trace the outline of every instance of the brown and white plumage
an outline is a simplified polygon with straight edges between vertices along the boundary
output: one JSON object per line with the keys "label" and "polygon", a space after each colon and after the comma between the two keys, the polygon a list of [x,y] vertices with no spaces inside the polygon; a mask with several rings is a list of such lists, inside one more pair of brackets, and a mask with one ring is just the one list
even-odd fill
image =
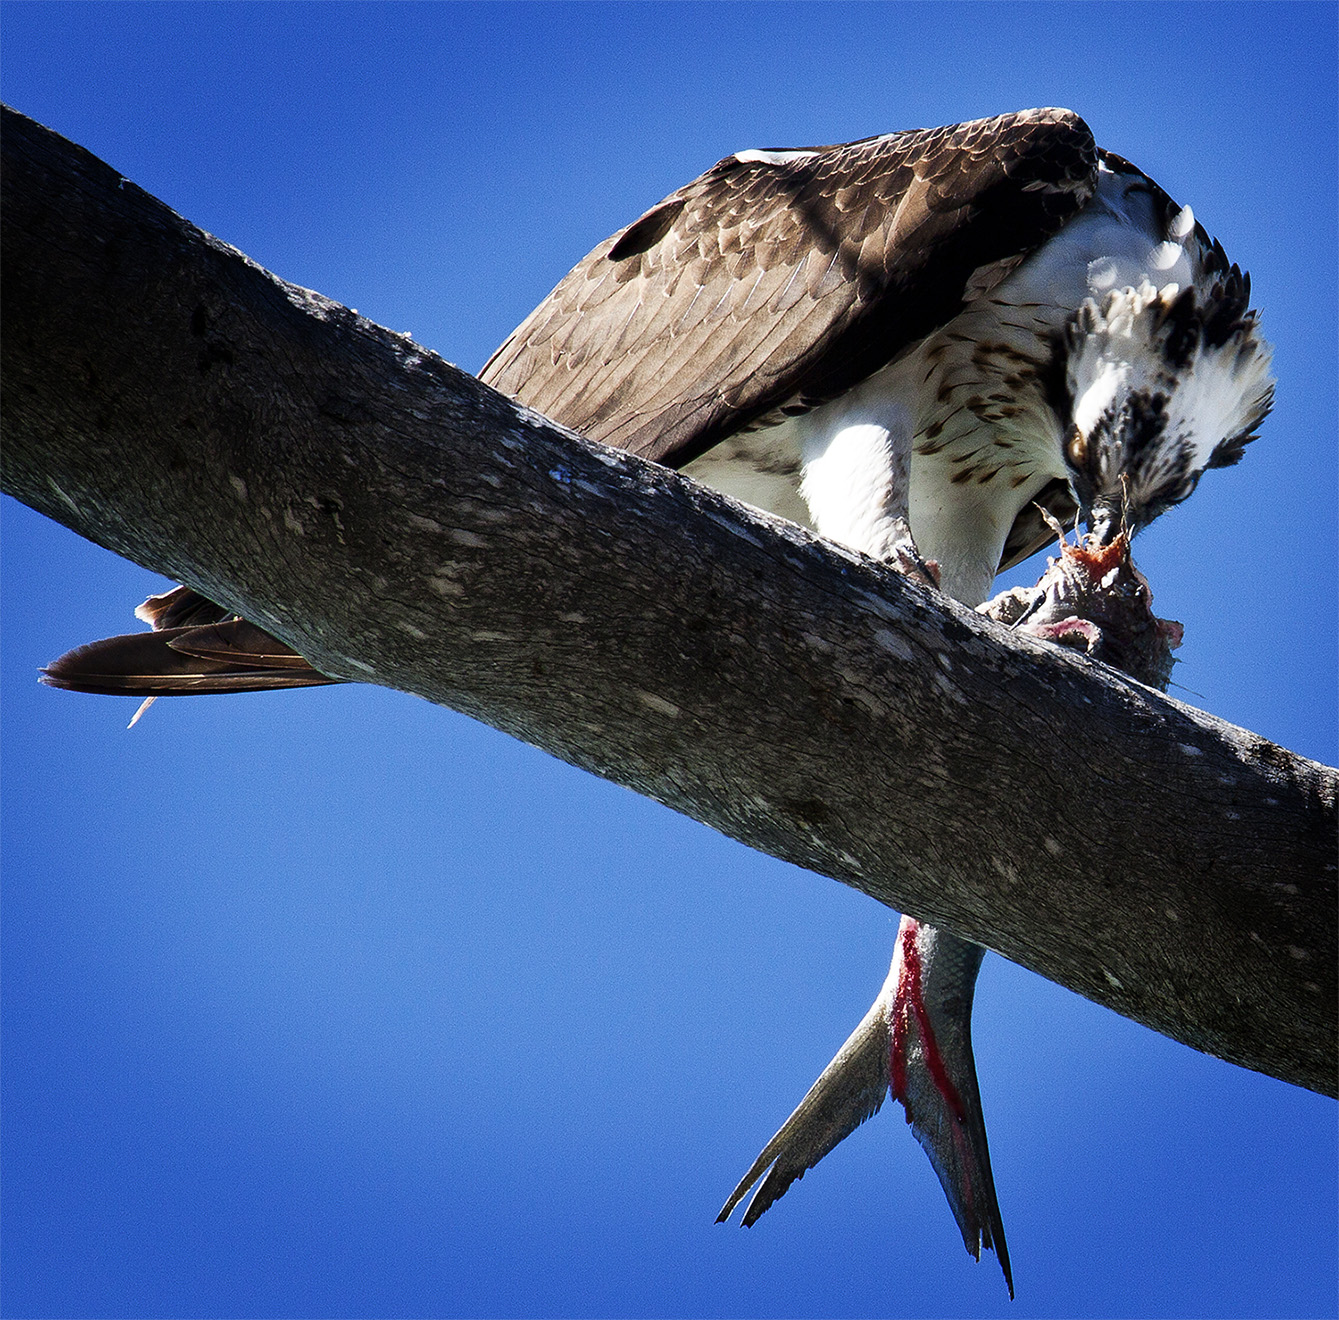
{"label": "brown and white plumage", "polygon": [[681,468],[739,430],[836,398],[960,312],[966,287],[978,271],[1013,261],[1060,228],[1089,199],[1097,160],[1091,136],[1068,111],[1036,111],[970,124],[795,151],[751,151],[728,157],[596,248],[574,268],[493,355],[480,377],[553,418],[580,418],[582,434]]}
{"label": "brown and white plumage", "polygon": [[[480,379],[587,436],[664,463],[875,557],[903,560],[908,520],[920,552],[938,564],[944,591],[973,606],[985,599],[995,574],[1048,541],[1047,514],[1066,520],[1081,510],[1102,540],[1141,526],[1191,493],[1205,469],[1235,462],[1270,406],[1269,352],[1249,308],[1249,283],[1191,215],[1126,160],[1097,148],[1085,123],[1070,111],[1045,109],[818,148],[737,152],[668,197],[584,258],[491,357]],[[849,1043],[737,1189],[725,1212],[761,1177],[749,1222],[881,1103],[890,1084],[934,1161],[971,1252],[992,1245],[1010,1274],[971,1059],[969,1006],[980,950],[944,932],[906,921],[886,989]],[[146,676],[145,634],[84,647],[48,669],[48,682],[97,691],[196,692],[324,681],[291,652],[219,618],[185,635],[153,634],[165,671]]]}
{"label": "brown and white plumage", "polygon": [[[655,459],[878,558],[899,559],[908,516],[919,550],[938,564],[944,590],[970,605],[982,602],[996,573],[1049,540],[1048,517],[1082,510],[1103,540],[1140,527],[1188,495],[1205,469],[1234,462],[1271,405],[1270,355],[1248,306],[1249,283],[1192,216],[1125,159],[1097,148],[1085,123],[1067,110],[1042,110],[825,148],[737,153],[678,191],[582,260],[492,357],[481,378],[582,433]],[[972,1057],[969,1019],[980,948],[905,917],[887,982],[861,1024],[734,1190],[721,1219],[757,1184],[743,1218],[750,1224],[893,1092],[939,1175],[970,1253],[993,1248],[1014,1290]]]}
{"label": "brown and white plumage", "polygon": [[[949,593],[976,604],[996,572],[1035,551],[1050,537],[1037,505],[1066,520],[1077,502],[1109,499],[1135,455],[1111,464],[1112,445],[1094,445],[1089,460],[1106,454],[1105,486],[1076,492],[1088,468],[1065,450],[1076,413],[1105,378],[1078,378],[1069,369],[1085,363],[1083,324],[1120,321],[1119,299],[1148,285],[1156,315],[1201,331],[1189,357],[1172,368],[1185,382],[1209,376],[1223,415],[1185,445],[1178,479],[1134,492],[1133,515],[1155,512],[1190,492],[1185,480],[1234,457],[1269,407],[1268,348],[1256,337],[1247,281],[1190,215],[1126,160],[1097,148],[1086,125],[1070,111],[1047,109],[829,147],[737,153],[667,198],[581,261],[494,354],[480,378],[584,434],[670,465],[871,554],[886,553],[888,518],[907,500],[920,549],[942,564]],[[1147,386],[1164,357],[1153,325],[1141,345]],[[877,480],[913,452],[908,484]]]}

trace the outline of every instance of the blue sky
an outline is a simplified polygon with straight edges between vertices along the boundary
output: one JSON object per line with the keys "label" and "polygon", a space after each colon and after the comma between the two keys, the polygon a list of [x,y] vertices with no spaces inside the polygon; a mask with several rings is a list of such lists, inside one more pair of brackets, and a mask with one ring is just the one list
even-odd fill
{"label": "blue sky", "polygon": [[[977,995],[977,1057],[1019,1300],[1010,1305],[994,1260],[972,1265],[925,1159],[894,1109],[866,1125],[749,1231],[711,1222],[733,1184],[863,1012],[885,973],[896,917],[864,896],[761,855],[451,712],[369,686],[161,703],[130,733],[128,703],[39,689],[35,669],[75,643],[132,628],[131,608],[163,582],[7,500],[4,506],[3,1312],[7,1316],[1311,1316],[1335,1312],[1336,1148],[1334,1103],[1198,1054],[990,957]],[[321,290],[472,370],[588,248],[730,150],[834,141],[1052,103],[1080,110],[1104,144],[1145,167],[1249,268],[1276,356],[1278,407],[1239,468],[1216,473],[1135,547],[1163,614],[1187,625],[1176,696],[1313,757],[1335,763],[1335,5],[1064,6],[32,4],[9,1],[1,13],[4,100],[91,149],[175,209],[289,280]]]}

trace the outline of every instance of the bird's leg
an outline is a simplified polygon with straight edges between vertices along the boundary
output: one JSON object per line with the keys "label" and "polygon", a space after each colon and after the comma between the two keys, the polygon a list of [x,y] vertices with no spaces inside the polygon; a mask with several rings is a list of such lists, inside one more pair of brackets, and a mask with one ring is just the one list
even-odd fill
{"label": "bird's leg", "polygon": [[879,557],[905,576],[922,585],[939,589],[941,584],[940,567],[937,561],[923,558],[916,545],[908,522],[903,516],[892,521],[889,548]]}
{"label": "bird's leg", "polygon": [[939,587],[939,567],[920,556],[908,521],[913,425],[903,408],[873,414],[856,413],[844,422],[806,436],[801,445],[803,472],[801,491],[815,527],[822,535],[885,562],[923,585]]}
{"label": "bird's leg", "polygon": [[890,516],[886,542],[877,556],[914,581],[938,589],[940,585],[940,568],[937,562],[924,559],[916,545],[910,524],[910,497],[913,436],[911,427],[904,425],[891,427],[888,434],[889,452],[889,486],[888,511]]}

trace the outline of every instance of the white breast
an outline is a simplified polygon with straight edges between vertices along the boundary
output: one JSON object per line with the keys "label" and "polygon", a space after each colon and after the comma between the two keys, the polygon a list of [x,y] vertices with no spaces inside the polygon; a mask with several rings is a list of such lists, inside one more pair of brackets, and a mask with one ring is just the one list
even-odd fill
{"label": "white breast", "polygon": [[[1053,343],[1084,299],[1151,278],[1160,286],[1192,279],[1194,259],[1181,245],[1194,226],[1188,211],[1177,217],[1170,240],[1140,175],[1116,174],[1103,165],[1095,199],[1056,236],[997,284],[983,291],[953,321],[844,395],[812,411],[758,432],[732,437],[684,469],[689,474],[750,503],[815,527],[821,534],[878,558],[886,553],[893,518],[908,513],[921,553],[940,562],[945,591],[966,603],[977,604],[989,594],[1006,537],[1019,513],[1050,479],[1065,476],[1060,425],[1047,397],[1046,383]],[[908,449],[913,450],[909,477],[897,464]]]}

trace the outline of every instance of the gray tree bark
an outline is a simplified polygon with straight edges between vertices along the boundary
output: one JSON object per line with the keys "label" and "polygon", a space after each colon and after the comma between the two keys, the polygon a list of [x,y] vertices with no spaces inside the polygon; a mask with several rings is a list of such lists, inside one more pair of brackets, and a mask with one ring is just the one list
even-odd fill
{"label": "gray tree bark", "polygon": [[1085,996],[1203,1051],[1331,1095],[1336,1091],[1336,772],[1181,704],[1086,659],[1016,634],[798,528],[750,511],[667,470],[588,442],[517,406],[408,339],[275,277],[191,225],[81,148],[7,110],[3,138],[3,489],[90,539],[189,585],[276,633],[329,675],[395,687],[457,709],[681,811],[753,847],[819,872],[985,945]]}

